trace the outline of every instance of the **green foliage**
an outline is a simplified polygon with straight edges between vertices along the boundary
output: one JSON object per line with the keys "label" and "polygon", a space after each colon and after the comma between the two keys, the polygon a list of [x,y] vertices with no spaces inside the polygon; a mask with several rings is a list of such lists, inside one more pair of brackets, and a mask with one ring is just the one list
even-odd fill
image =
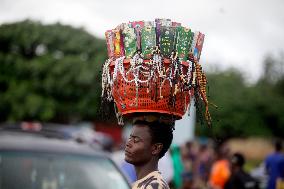
{"label": "green foliage", "polygon": [[[248,85],[239,71],[235,70],[230,70],[208,74],[208,81],[210,88],[210,92],[209,101],[217,105],[218,109],[210,108],[211,115],[213,119],[213,127],[209,128],[204,124],[202,125],[198,124],[197,129],[197,135],[206,135],[215,138],[220,138],[224,140],[233,137],[262,136],[268,136],[284,137],[284,120],[283,116],[284,108],[284,73],[279,71],[279,62],[284,60],[280,59],[280,60],[270,58],[265,60],[264,65],[265,73],[259,81],[252,85]],[[267,69],[277,70],[277,78],[275,72]]]}
{"label": "green foliage", "polygon": [[106,50],[104,40],[98,39],[89,34],[82,29],[78,29],[66,26],[60,24],[44,25],[38,22],[28,20],[11,24],[5,24],[0,26],[0,61],[1,65],[0,70],[0,121],[7,121],[32,120],[46,121],[67,122],[85,119],[95,119],[97,115],[99,106],[101,89],[100,80],[101,65],[106,58]]}

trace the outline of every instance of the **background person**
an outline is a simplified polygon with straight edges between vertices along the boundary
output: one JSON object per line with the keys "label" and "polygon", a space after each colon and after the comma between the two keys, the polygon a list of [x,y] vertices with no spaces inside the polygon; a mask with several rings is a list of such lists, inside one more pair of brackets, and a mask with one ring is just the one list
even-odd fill
{"label": "background person", "polygon": [[231,175],[229,179],[226,183],[225,185],[225,189],[259,189],[259,186],[257,180],[255,179],[250,175],[246,172],[244,171],[243,167],[245,163],[245,159],[243,155],[240,153],[236,153],[231,157],[230,161],[231,167]]}
{"label": "background person", "polygon": [[276,184],[278,180],[278,182],[279,186],[284,177],[284,156],[282,152],[282,142],[278,140],[278,141],[275,142],[275,152],[274,152],[266,157],[268,158],[265,159],[265,167],[268,174],[268,180],[267,189],[276,189]]}

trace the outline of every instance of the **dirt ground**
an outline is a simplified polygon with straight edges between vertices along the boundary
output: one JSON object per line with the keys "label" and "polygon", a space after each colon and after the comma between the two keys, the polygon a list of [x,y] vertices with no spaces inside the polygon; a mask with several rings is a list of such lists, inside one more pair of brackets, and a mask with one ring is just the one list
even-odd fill
{"label": "dirt ground", "polygon": [[243,153],[248,160],[255,160],[260,161],[264,159],[265,159],[266,156],[274,150],[273,145],[272,139],[258,138],[249,138],[245,139],[230,139],[232,140],[228,141],[228,145],[232,152],[239,152]]}

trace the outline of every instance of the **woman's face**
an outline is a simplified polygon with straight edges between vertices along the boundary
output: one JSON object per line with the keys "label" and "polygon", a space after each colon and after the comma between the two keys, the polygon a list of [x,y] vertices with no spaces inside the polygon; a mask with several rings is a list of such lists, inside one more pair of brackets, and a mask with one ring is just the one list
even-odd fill
{"label": "woman's face", "polygon": [[132,129],[132,131],[128,140],[126,144],[125,153],[125,161],[134,165],[142,165],[150,161],[152,157],[152,146],[151,141],[152,139],[149,130],[148,126],[144,125],[134,125]]}

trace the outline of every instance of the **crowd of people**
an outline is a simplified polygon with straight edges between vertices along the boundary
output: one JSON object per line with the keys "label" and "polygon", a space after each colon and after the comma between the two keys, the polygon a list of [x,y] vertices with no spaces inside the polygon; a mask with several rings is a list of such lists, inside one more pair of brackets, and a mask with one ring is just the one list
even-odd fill
{"label": "crowd of people", "polygon": [[[181,146],[173,145],[165,155],[159,162],[159,169],[167,182],[172,189],[250,189],[257,189],[263,187],[260,184],[261,181],[256,178],[252,177],[249,173],[245,171],[244,166],[246,162],[245,156],[241,153],[232,153],[226,144],[218,145],[208,142],[195,142],[188,142]],[[284,156],[282,152],[282,146],[279,141],[275,143],[275,152],[267,156],[268,157],[264,160],[265,166],[265,171],[268,177],[265,188],[270,189],[283,189],[284,167]],[[128,177],[130,182],[134,182],[136,179],[135,171],[131,164],[124,162],[121,167]]]}

